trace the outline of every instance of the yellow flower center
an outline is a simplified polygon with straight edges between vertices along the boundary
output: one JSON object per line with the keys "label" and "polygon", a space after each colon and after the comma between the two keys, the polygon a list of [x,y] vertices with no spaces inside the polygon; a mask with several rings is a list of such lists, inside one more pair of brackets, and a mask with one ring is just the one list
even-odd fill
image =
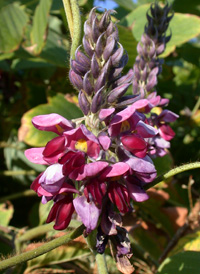
{"label": "yellow flower center", "polygon": [[56,126],[55,124],[55,126],[58,131],[58,133],[62,134],[64,131],[64,130],[61,126],[57,124]]}
{"label": "yellow flower center", "polygon": [[123,121],[121,125],[120,132],[124,132],[130,130],[130,123],[127,121]]}
{"label": "yellow flower center", "polygon": [[88,148],[87,145],[87,141],[84,139],[79,139],[75,144],[75,149],[82,151],[86,153]]}
{"label": "yellow flower center", "polygon": [[120,174],[119,176],[115,176],[110,179],[112,181],[119,181],[121,177]]}
{"label": "yellow flower center", "polygon": [[144,107],[137,109],[138,112],[143,113],[145,112],[145,107]]}

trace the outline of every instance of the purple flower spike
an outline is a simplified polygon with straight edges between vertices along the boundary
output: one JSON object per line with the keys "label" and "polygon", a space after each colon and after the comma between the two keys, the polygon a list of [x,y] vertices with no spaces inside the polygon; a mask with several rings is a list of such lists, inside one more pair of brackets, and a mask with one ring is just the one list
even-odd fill
{"label": "purple flower spike", "polygon": [[101,210],[97,208],[93,202],[89,202],[88,204],[86,197],[85,196],[81,196],[74,199],[73,202],[75,209],[81,220],[84,225],[85,225],[86,229],[86,233],[90,234],[89,233],[96,228],[101,211]]}
{"label": "purple flower spike", "polygon": [[51,131],[56,133],[59,135],[60,135],[65,131],[69,130],[73,128],[73,123],[65,118],[58,114],[52,113],[53,114],[49,114],[36,116],[32,119],[32,122],[35,127],[40,130],[47,131]]}

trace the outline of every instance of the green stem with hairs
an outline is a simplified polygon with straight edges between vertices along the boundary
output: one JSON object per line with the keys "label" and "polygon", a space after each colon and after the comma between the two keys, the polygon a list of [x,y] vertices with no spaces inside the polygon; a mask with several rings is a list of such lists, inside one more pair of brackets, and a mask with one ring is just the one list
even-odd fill
{"label": "green stem with hairs", "polygon": [[81,36],[81,27],[82,29],[81,23],[81,19],[80,12],[77,0],[63,0],[63,3],[67,19],[71,37],[72,39],[71,50],[70,54],[70,58],[73,59],[75,58],[75,52],[77,48],[80,44]]}
{"label": "green stem with hairs", "polygon": [[73,17],[70,4],[70,0],[62,0],[63,2],[63,4],[67,20],[70,33],[70,36],[73,37]]}
{"label": "green stem with hairs", "polygon": [[174,176],[185,171],[191,170],[194,169],[200,168],[200,162],[195,162],[193,163],[185,164],[175,168],[166,173],[162,175],[157,177],[153,182],[145,185],[144,188],[146,190],[152,187],[165,180],[169,179],[169,178]]}
{"label": "green stem with hairs", "polygon": [[102,254],[96,253],[95,258],[97,263],[98,271],[99,274],[108,274],[108,271],[105,258],[105,254]]}
{"label": "green stem with hairs", "polygon": [[81,225],[75,230],[71,232],[66,235],[62,236],[44,244],[41,246],[32,250],[28,251],[12,257],[0,262],[0,270],[4,270],[5,269],[16,265],[22,263],[40,256],[62,245],[63,244],[65,244],[78,237],[82,234],[84,229],[84,225]]}
{"label": "green stem with hairs", "polygon": [[2,171],[1,170],[0,175],[5,176],[12,176],[27,175],[36,175],[37,173],[36,171],[32,170],[4,170],[6,171]]}

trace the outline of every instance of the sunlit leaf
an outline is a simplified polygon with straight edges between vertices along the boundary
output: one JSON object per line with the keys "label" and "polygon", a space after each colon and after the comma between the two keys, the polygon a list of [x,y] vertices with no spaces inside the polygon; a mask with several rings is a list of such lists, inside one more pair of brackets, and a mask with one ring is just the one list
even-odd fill
{"label": "sunlit leaf", "polygon": [[132,10],[134,9],[136,5],[134,4],[132,0],[125,0],[127,1],[121,0],[114,0],[114,2],[116,2],[119,6],[125,8],[123,9]]}
{"label": "sunlit leaf", "polygon": [[157,274],[191,274],[199,274],[200,264],[200,259],[199,261],[200,256],[200,252],[189,251],[185,251],[177,254],[164,260],[164,261],[160,266],[158,270]]}
{"label": "sunlit leaf", "polygon": [[19,46],[23,38],[23,34],[26,23],[27,25],[28,18],[27,14],[25,12],[20,6],[18,3],[12,3],[1,8],[0,11],[0,27],[1,25],[0,32],[0,52],[8,52],[16,50]]}
{"label": "sunlit leaf", "polygon": [[[166,56],[173,52],[176,46],[180,45],[194,38],[200,34],[200,18],[197,16],[189,14],[185,14],[175,13],[173,19],[171,20],[169,29],[170,29],[172,33],[172,37],[170,41],[167,45],[167,47],[165,52],[162,56]],[[144,27],[147,21],[146,16],[146,14],[150,6],[149,4],[145,4],[140,6],[126,16],[120,23],[121,24],[128,27],[132,30],[133,34],[137,41],[140,41],[141,35],[142,35],[144,31]],[[170,31],[168,31],[169,35]]]}
{"label": "sunlit leaf", "polygon": [[118,25],[119,37],[119,41],[123,46],[125,50],[126,51],[127,51],[129,59],[128,62],[127,66],[130,67],[132,67],[134,62],[137,55],[136,46],[137,46],[137,42],[132,33],[131,30],[126,27]]}
{"label": "sunlit leaf", "polygon": [[185,251],[196,251],[200,252],[200,231],[197,231],[197,232],[189,234],[181,238],[180,239],[176,245],[170,253],[169,256],[172,256],[180,252]]}
{"label": "sunlit leaf", "polygon": [[39,4],[36,9],[35,12],[33,19],[33,24],[31,32],[31,40],[32,44],[34,47],[33,51],[36,55],[40,53],[44,45],[46,33],[47,26],[48,20],[48,16],[52,2],[52,0],[40,0]]}
{"label": "sunlit leaf", "polygon": [[0,205],[0,225],[3,226],[7,226],[9,223],[13,215],[14,211],[14,209],[11,203],[9,202],[1,204]]}
{"label": "sunlit leaf", "polygon": [[19,138],[24,141],[31,146],[44,146],[51,139],[56,136],[54,133],[50,132],[41,131],[34,128],[31,121],[34,116],[40,115],[44,114],[57,113],[61,115],[70,120],[71,119],[81,117],[82,113],[78,107],[75,104],[68,102],[62,94],[57,94],[57,95],[53,97],[49,97],[49,102],[46,104],[40,105],[36,107],[25,113],[23,117],[22,118],[22,125],[19,131]]}
{"label": "sunlit leaf", "polygon": [[47,222],[46,221],[46,220],[49,214],[50,210],[53,205],[53,201],[50,201],[45,204],[40,203],[39,206],[39,225],[41,225]]}

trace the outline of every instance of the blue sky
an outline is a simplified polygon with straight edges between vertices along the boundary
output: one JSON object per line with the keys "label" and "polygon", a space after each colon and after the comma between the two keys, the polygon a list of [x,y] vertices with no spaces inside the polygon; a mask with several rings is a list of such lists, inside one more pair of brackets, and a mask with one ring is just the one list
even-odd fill
{"label": "blue sky", "polygon": [[[95,0],[94,4],[95,3],[94,7],[95,6],[99,6],[103,8],[109,9],[116,8],[118,6],[114,1],[110,0],[103,1],[99,0]],[[131,1],[135,2],[137,1],[133,0]],[[125,1],[127,0],[123,0]]]}
{"label": "blue sky", "polygon": [[103,8],[109,9],[116,8],[118,6],[114,1],[110,0],[103,1],[99,0],[95,0],[94,4],[95,3],[94,7],[95,6],[99,6]]}

